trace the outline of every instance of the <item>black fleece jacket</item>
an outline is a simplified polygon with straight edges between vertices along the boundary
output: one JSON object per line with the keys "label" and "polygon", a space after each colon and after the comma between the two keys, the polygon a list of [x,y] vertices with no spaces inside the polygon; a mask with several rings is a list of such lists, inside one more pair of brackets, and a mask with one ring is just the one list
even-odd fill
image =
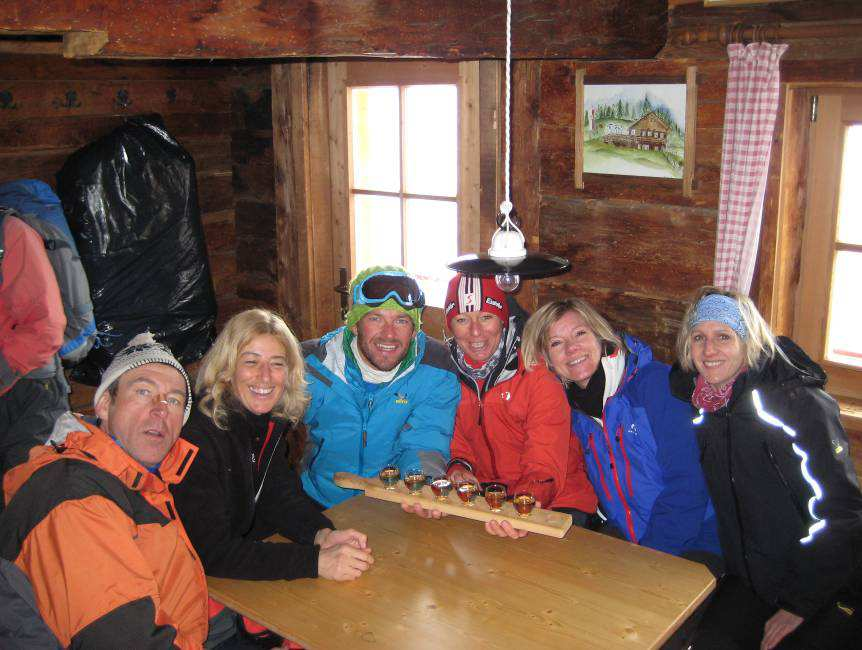
{"label": "black fleece jacket", "polygon": [[[237,579],[264,580],[317,577],[319,546],[312,545],[317,530],[334,527],[302,489],[297,473],[288,466],[287,455],[286,422],[272,419],[273,429],[267,442],[267,432],[271,420],[268,414],[257,416],[238,406],[230,414],[228,430],[219,429],[212,420],[195,408],[181,435],[185,439],[198,447],[199,451],[183,482],[172,489],[179,515],[195,548],[200,556],[207,575]],[[275,533],[279,533],[293,540],[294,544],[275,543],[260,541]]]}
{"label": "black fleece jacket", "polygon": [[[836,402],[822,390],[826,378],[821,368],[789,339],[780,336],[777,341],[790,363],[779,355],[759,369],[749,369],[735,381],[728,405],[695,421],[703,469],[719,523],[719,534],[728,573],[742,577],[763,600],[806,618],[831,601],[862,561],[862,500]],[[690,402],[696,376],[675,365],[670,374],[671,390],[679,398]]]}

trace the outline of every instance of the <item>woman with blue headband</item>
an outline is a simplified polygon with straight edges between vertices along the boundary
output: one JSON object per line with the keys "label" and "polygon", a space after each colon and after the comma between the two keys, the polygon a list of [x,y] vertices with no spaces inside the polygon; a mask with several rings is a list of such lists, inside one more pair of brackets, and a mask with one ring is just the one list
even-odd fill
{"label": "woman with blue headband", "polygon": [[705,286],[685,313],[677,344],[679,360],[670,374],[673,394],[692,403],[702,465],[719,523],[719,534],[727,570],[695,634],[692,648],[841,648],[858,647],[862,626],[860,567],[862,563],[862,500],[836,402],[822,390],[827,376],[799,347],[786,337],[775,338],[750,299],[742,295]]}

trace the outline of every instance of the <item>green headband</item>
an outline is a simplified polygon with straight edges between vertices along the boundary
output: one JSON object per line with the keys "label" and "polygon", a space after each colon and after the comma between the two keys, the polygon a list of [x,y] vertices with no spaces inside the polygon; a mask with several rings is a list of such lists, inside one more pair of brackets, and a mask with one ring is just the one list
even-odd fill
{"label": "green headband", "polygon": [[[350,328],[357,324],[366,314],[377,309],[401,311],[410,317],[414,325],[414,335],[420,331],[421,325],[421,310],[417,308],[405,309],[395,299],[391,298],[378,305],[352,304],[346,316],[345,325]],[[394,265],[374,266],[361,270],[349,283],[348,293],[352,296],[355,285],[368,277],[380,273],[393,272],[406,274],[407,272],[403,267]]]}

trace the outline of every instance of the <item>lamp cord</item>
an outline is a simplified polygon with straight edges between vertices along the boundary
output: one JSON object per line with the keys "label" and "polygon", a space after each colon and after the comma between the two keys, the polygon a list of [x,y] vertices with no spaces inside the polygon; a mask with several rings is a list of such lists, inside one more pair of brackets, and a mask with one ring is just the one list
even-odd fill
{"label": "lamp cord", "polygon": [[511,0],[507,0],[506,31],[505,79],[505,164],[504,168],[505,190],[505,200],[501,203],[500,208],[501,212],[504,216],[506,221],[510,221],[510,214],[513,207],[511,202],[510,185],[510,157],[511,145],[510,136],[511,128],[510,124],[511,102]]}
{"label": "lamp cord", "polygon": [[510,216],[513,208],[511,200],[510,185],[511,131],[511,28],[512,0],[507,0],[506,31],[505,86],[505,164],[504,172],[505,198],[500,205],[500,211],[503,217],[500,228],[504,230],[514,230],[523,235]]}

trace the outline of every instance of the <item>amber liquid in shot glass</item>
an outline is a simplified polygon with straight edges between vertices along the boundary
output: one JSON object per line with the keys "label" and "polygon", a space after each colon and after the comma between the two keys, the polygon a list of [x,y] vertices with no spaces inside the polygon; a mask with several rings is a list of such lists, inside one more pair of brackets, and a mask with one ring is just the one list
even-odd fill
{"label": "amber liquid in shot glass", "polygon": [[452,487],[452,483],[450,479],[444,476],[433,478],[431,484],[431,488],[437,500],[446,501],[450,492]]}
{"label": "amber liquid in shot glass", "polygon": [[473,483],[468,481],[458,483],[457,488],[457,493],[462,502],[467,506],[473,506],[478,492],[477,486]]}
{"label": "amber liquid in shot glass", "polygon": [[385,466],[379,473],[379,477],[385,489],[390,490],[394,490],[400,478],[400,470],[395,466]]}
{"label": "amber liquid in shot glass", "polygon": [[506,491],[505,486],[498,484],[492,484],[485,488],[485,498],[491,511],[494,512],[500,512],[506,497]]}
{"label": "amber liquid in shot glass", "polygon": [[424,484],[426,479],[425,473],[408,471],[404,478],[404,483],[411,495],[415,495],[421,493]]}
{"label": "amber liquid in shot glass", "polygon": [[529,516],[535,505],[535,498],[532,493],[525,492],[525,493],[517,493],[513,500],[513,504],[519,516],[524,517]]}

